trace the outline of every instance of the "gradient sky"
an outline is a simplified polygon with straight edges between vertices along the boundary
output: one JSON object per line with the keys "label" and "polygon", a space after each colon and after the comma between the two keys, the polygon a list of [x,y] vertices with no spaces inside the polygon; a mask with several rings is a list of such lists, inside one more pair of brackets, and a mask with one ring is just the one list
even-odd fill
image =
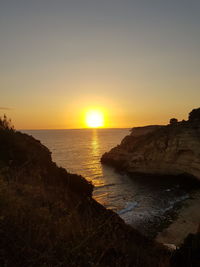
{"label": "gradient sky", "polygon": [[84,126],[83,118],[85,110],[93,107],[105,110],[107,127],[129,127],[148,124],[167,123],[170,117],[187,118],[187,113],[193,108],[200,107],[200,0],[78,0],[0,0],[0,114],[6,113],[11,118],[16,128],[26,129],[49,128],[80,128]]}

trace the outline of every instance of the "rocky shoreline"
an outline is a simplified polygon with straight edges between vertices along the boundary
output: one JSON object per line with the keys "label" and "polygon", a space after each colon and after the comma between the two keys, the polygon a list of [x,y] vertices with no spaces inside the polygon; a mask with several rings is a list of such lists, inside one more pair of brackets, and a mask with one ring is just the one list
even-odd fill
{"label": "rocky shoreline", "polygon": [[[172,223],[173,224],[176,221],[179,216],[184,205],[186,200],[184,200],[174,204],[175,205],[171,209],[166,211],[162,216],[157,216],[153,218],[146,223],[145,224],[145,229],[143,230],[141,226],[141,232],[146,236],[151,239],[155,239],[159,242],[164,244],[169,242],[163,238],[164,239],[157,239],[157,236],[160,234],[164,233],[166,229],[168,229]],[[185,235],[183,234],[180,242],[179,245],[182,243],[187,235]],[[174,240],[171,240],[170,244],[175,244]]]}
{"label": "rocky shoreline", "polygon": [[[199,188],[200,174],[200,108],[192,110],[189,114],[188,120],[179,122],[175,118],[171,119],[169,125],[153,125],[133,128],[130,134],[123,139],[120,144],[104,154],[101,159],[102,163],[113,167],[118,171],[127,173],[131,176],[139,174],[144,181],[153,177],[159,178],[161,182],[167,179],[179,179],[181,184],[185,184],[189,190],[196,183],[194,187]],[[176,245],[180,245],[188,234],[196,232],[200,223],[199,209],[200,203],[198,194],[199,190],[189,193],[189,198],[177,203],[160,218],[158,217],[149,222],[146,232],[149,237],[154,238],[160,242],[165,243],[171,243]]]}
{"label": "rocky shoreline", "polygon": [[169,225],[164,226],[157,234],[155,239],[159,242],[163,243],[163,244],[167,243],[168,244],[173,244],[176,246],[180,246],[183,242],[186,237],[189,233],[195,234],[198,230],[199,229],[200,217],[199,209],[200,205],[200,191],[194,191],[193,193],[192,191],[190,198],[186,199],[180,206],[175,208],[174,214],[171,218],[171,214],[170,216],[170,220],[168,224]]}
{"label": "rocky shoreline", "polygon": [[[195,233],[197,230],[200,223],[200,216],[198,212],[200,205],[200,183],[194,179],[191,180],[189,177],[185,177],[185,181],[181,184],[182,188],[178,190],[185,191],[185,194],[177,199],[170,208],[166,210],[163,214],[155,216],[147,221],[142,225],[140,227],[140,232],[146,236],[151,239],[155,239],[159,242],[164,244],[169,243],[173,244],[178,247],[184,240],[189,233]],[[188,228],[186,232],[184,228],[180,228],[179,234],[181,236],[176,238],[175,232],[173,238],[168,239],[166,233],[171,231],[171,225],[179,225],[179,218],[186,215],[184,215],[185,213],[190,215],[184,219],[184,225]],[[173,177],[165,176],[165,179],[175,180],[179,183],[182,177]],[[142,178],[144,183],[148,176],[145,177],[141,175],[141,180]],[[153,179],[164,178],[159,176],[150,178]],[[190,221],[191,215],[194,219],[194,222]]]}

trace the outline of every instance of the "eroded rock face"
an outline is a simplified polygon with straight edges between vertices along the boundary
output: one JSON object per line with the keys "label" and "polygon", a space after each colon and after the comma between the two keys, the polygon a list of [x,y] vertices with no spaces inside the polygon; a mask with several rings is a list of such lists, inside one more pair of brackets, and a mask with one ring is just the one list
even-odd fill
{"label": "eroded rock face", "polygon": [[111,165],[119,169],[130,172],[165,175],[178,175],[185,174],[194,176],[200,180],[200,121],[189,121],[191,120],[164,126],[154,125],[153,126],[137,127],[132,129],[131,133],[122,140],[121,144],[102,156],[101,161],[106,164]]}

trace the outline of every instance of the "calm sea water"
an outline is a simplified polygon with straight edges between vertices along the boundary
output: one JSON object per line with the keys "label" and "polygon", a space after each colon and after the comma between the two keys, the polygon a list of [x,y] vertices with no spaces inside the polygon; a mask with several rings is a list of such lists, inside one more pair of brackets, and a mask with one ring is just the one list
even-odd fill
{"label": "calm sea water", "polygon": [[38,130],[24,131],[39,140],[50,149],[54,161],[59,165],[74,173],[80,174],[90,181],[95,185],[94,198],[106,207],[115,211],[128,223],[141,230],[141,225],[144,226],[143,232],[145,233],[145,226],[151,222],[157,218],[161,220],[167,210],[173,208],[174,204],[188,197],[188,194],[181,188],[179,184],[150,179],[142,180],[137,176],[130,177],[115,172],[112,168],[102,165],[100,162],[101,155],[120,143],[123,138],[129,134],[129,129],[83,129],[79,130]]}

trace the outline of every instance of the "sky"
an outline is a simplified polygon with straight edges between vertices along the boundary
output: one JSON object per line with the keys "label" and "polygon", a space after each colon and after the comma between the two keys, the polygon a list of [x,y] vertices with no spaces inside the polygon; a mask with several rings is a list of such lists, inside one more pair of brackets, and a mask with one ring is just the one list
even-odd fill
{"label": "sky", "polygon": [[12,120],[16,129],[60,129],[85,127],[84,120],[84,115],[87,110],[95,108],[103,111],[105,115],[105,127],[130,127],[151,124],[167,124],[170,118],[187,119],[187,115],[192,109],[200,106],[200,0],[77,0],[0,0],[0,115],[6,113]]}

